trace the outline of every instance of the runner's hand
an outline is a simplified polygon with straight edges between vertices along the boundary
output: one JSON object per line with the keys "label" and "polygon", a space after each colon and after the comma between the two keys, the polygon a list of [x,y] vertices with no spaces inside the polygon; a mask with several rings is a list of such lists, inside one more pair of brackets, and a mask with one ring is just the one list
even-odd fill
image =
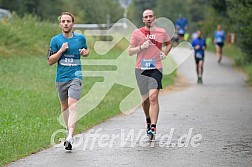
{"label": "runner's hand", "polygon": [[68,42],[64,42],[66,43],[63,43],[60,49],[62,53],[66,51],[68,48]]}
{"label": "runner's hand", "polygon": [[144,42],[141,46],[142,49],[147,49],[149,46],[151,42],[152,41],[148,40]]}
{"label": "runner's hand", "polygon": [[200,48],[200,45],[196,45],[195,48],[197,50],[201,49]]}
{"label": "runner's hand", "polygon": [[163,60],[167,57],[166,56],[163,52],[160,52],[160,59]]}
{"label": "runner's hand", "polygon": [[80,55],[84,56],[88,56],[89,52],[89,50],[84,48],[83,49],[79,49],[80,53]]}

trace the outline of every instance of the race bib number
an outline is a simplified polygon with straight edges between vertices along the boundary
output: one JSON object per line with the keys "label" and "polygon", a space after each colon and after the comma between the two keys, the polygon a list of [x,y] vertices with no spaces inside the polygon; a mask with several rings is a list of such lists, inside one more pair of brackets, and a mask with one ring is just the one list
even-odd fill
{"label": "race bib number", "polygon": [[200,58],[199,59],[203,58],[203,55],[202,54],[198,52],[197,54],[196,52],[196,58]]}
{"label": "race bib number", "polygon": [[79,61],[78,59],[74,59],[74,55],[65,55],[65,57],[60,60],[59,64],[65,66],[77,66]]}
{"label": "race bib number", "polygon": [[143,59],[141,62],[141,68],[142,70],[146,70],[155,69],[155,60],[153,59]]}
{"label": "race bib number", "polygon": [[181,30],[178,30],[178,34],[185,34],[185,31],[183,29],[179,29]]}
{"label": "race bib number", "polygon": [[223,41],[221,37],[220,37],[218,38],[217,38],[216,42],[218,43],[222,43]]}

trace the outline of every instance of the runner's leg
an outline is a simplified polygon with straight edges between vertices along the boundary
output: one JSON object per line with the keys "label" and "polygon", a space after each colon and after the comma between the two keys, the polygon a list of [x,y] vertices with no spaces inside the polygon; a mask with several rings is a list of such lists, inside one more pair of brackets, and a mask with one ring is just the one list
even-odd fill
{"label": "runner's leg", "polygon": [[143,102],[142,103],[142,107],[144,111],[146,118],[150,118],[149,110],[150,106],[149,97],[146,98],[147,95],[143,96],[142,95]]}
{"label": "runner's leg", "polygon": [[146,120],[146,127],[147,125],[146,130],[148,133],[148,129],[149,131],[151,125],[151,121],[149,111],[150,106],[149,97],[146,98],[146,96],[149,96],[147,95],[145,96],[142,96],[143,103],[142,101],[142,108],[143,108]]}
{"label": "runner's leg", "polygon": [[158,101],[159,89],[150,89],[149,94],[149,98],[150,106],[149,111],[151,120],[151,124],[155,124],[156,125],[157,123],[159,111],[159,103]]}
{"label": "runner's leg", "polygon": [[204,61],[200,60],[198,65],[199,75],[202,79],[203,71],[203,62]]}
{"label": "runner's leg", "polygon": [[219,49],[220,61],[222,58],[222,47],[219,47],[220,51]]}
{"label": "runner's leg", "polygon": [[68,129],[68,119],[69,115],[68,106],[68,100],[67,99],[59,102],[61,102],[61,111],[65,124],[67,131]]}
{"label": "runner's leg", "polygon": [[77,101],[79,101],[73,98],[69,97],[68,99],[69,111],[68,124],[69,136],[72,136],[73,138],[75,127],[76,129],[77,121]]}
{"label": "runner's leg", "polygon": [[203,75],[203,62],[204,64],[203,60],[200,60],[199,63],[198,67],[199,65],[199,82],[198,83],[202,84],[203,83],[202,79]]}
{"label": "runner's leg", "polygon": [[216,46],[216,53],[218,60],[219,63],[221,59],[221,47],[217,45]]}

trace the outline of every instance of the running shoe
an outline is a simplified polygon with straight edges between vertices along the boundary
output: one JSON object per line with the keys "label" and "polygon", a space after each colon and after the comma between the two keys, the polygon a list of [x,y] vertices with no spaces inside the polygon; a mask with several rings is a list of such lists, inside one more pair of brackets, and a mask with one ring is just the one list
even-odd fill
{"label": "running shoe", "polygon": [[72,138],[65,139],[67,140],[64,142],[65,149],[68,150],[72,150],[72,147],[74,140],[73,136]]}
{"label": "running shoe", "polygon": [[200,84],[204,83],[203,82],[202,77],[200,77]]}
{"label": "running shoe", "polygon": [[150,140],[155,140],[156,130],[155,128],[151,128],[147,133],[148,136]]}
{"label": "running shoe", "polygon": [[202,78],[203,77],[199,77],[198,80],[198,84],[202,84],[203,83]]}

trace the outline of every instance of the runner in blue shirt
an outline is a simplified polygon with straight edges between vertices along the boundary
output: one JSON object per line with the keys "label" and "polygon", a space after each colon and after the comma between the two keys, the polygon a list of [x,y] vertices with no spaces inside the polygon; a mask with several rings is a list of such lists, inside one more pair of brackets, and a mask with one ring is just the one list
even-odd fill
{"label": "runner in blue shirt", "polygon": [[224,29],[223,31],[221,25],[218,25],[217,28],[216,32],[215,30],[215,35],[214,42],[216,45],[216,54],[218,58],[218,62],[220,63],[222,58],[222,49],[224,45],[225,39],[226,37]]}
{"label": "runner in blue shirt", "polygon": [[181,16],[183,15],[181,14],[180,14],[178,19],[177,20],[175,25],[177,30],[177,32],[179,36],[180,40],[184,40],[184,36],[188,27],[188,22],[186,18]]}
{"label": "runner in blue shirt", "polygon": [[205,52],[206,47],[206,43],[205,39],[201,36],[201,31],[197,31],[197,38],[196,38],[192,41],[192,45],[194,49],[195,52],[194,53],[196,64],[196,69],[198,80],[197,82],[200,84],[204,83],[203,82],[202,80],[203,72],[203,68]]}
{"label": "runner in blue shirt", "polygon": [[80,74],[81,70],[80,56],[89,56],[89,49],[87,48],[86,39],[83,35],[75,34],[72,29],[74,24],[74,17],[71,13],[67,12],[63,12],[59,17],[60,21],[60,25],[62,32],[51,39],[50,45],[50,49],[48,53],[48,63],[50,66],[57,63],[56,81],[56,85],[59,97],[61,104],[61,111],[66,125],[67,133],[66,140],[64,144],[66,150],[71,150],[74,139],[73,140],[74,131],[76,127],[77,117],[77,103],[80,98],[81,92],[82,78]]}

